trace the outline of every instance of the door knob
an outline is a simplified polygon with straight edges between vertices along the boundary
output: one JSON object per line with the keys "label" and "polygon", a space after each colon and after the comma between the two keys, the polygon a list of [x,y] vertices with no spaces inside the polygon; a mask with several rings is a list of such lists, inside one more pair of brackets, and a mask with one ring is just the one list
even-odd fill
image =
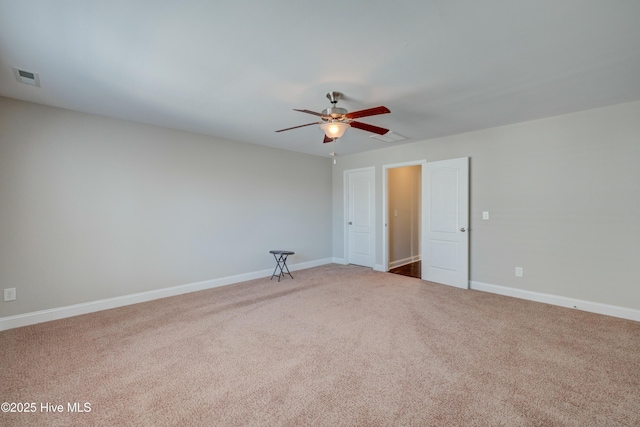
{"label": "door knob", "polygon": [[350,221],[349,220],[348,225],[352,225],[352,221]]}
{"label": "door knob", "polygon": [[461,232],[465,232],[466,231],[464,227],[463,226],[460,230]]}

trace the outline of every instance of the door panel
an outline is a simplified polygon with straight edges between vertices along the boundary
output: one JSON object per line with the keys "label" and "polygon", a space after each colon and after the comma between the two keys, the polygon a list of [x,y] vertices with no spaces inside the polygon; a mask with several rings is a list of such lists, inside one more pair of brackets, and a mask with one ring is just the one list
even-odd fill
{"label": "door panel", "polygon": [[429,213],[431,221],[430,228],[432,232],[449,233],[456,233],[458,221],[457,222],[459,176],[456,169],[442,168],[433,171],[430,184],[431,198],[429,206]]}
{"label": "door panel", "polygon": [[368,233],[354,232],[353,235],[353,253],[358,255],[365,256],[370,256],[371,254],[370,247],[371,249],[371,237]]}
{"label": "door panel", "polygon": [[459,249],[457,242],[432,240],[430,243],[429,250],[431,255],[430,259],[432,268],[442,270],[446,270],[454,272],[458,271],[458,258],[457,254]]}
{"label": "door panel", "polygon": [[371,227],[371,204],[370,177],[361,173],[357,173],[350,177],[353,184],[352,191],[353,197],[354,199],[352,207],[353,218],[352,219],[353,225],[357,227]]}

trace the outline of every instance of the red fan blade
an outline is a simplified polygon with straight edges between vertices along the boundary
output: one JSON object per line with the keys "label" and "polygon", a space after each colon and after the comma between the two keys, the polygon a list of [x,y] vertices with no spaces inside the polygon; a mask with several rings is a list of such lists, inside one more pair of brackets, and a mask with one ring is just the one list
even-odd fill
{"label": "red fan blade", "polygon": [[308,110],[294,109],[294,111],[303,112],[308,114],[317,115],[315,116],[326,117],[323,114]]}
{"label": "red fan blade", "polygon": [[315,123],[310,123],[293,127],[288,128],[275,131],[276,132],[280,132],[295,129],[308,126],[313,125],[321,124],[323,122],[313,122]]}
{"label": "red fan blade", "polygon": [[329,137],[325,135],[324,138],[323,143],[327,143],[335,141],[334,140],[334,139]]}
{"label": "red fan blade", "polygon": [[346,115],[347,118],[352,119],[370,116],[390,113],[389,109],[383,106],[382,106],[372,108],[348,113]]}
{"label": "red fan blade", "polygon": [[357,128],[363,130],[378,134],[383,135],[389,132],[389,130],[387,129],[360,122],[355,121],[351,121],[350,123],[351,127]]}

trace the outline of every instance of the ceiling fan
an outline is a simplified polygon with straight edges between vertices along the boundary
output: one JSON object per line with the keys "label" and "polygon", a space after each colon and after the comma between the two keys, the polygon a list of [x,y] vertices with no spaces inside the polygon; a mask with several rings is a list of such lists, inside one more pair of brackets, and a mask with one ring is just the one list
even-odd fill
{"label": "ceiling fan", "polygon": [[346,109],[337,107],[336,104],[344,95],[340,92],[333,91],[326,94],[333,106],[324,110],[320,113],[308,110],[295,109],[293,110],[321,117],[322,121],[305,124],[275,131],[280,132],[318,124],[325,134],[323,143],[331,142],[343,136],[346,130],[351,127],[382,135],[386,134],[390,131],[384,128],[356,121],[354,119],[371,116],[390,113],[389,109],[383,106],[376,107],[352,112],[348,112]]}

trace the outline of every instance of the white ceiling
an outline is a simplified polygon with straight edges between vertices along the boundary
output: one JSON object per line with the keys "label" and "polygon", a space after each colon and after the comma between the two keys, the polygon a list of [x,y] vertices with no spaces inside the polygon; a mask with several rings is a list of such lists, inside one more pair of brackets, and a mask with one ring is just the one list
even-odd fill
{"label": "white ceiling", "polygon": [[[351,111],[382,105],[388,107],[392,114],[358,119],[409,137],[401,144],[640,99],[640,0],[414,0],[383,1],[361,0],[324,1],[294,0],[181,1],[153,0],[0,0],[0,95],[53,106],[324,156],[334,151],[341,155],[385,147],[391,144],[369,139],[370,133],[352,128],[336,143],[322,144],[322,133],[315,125],[277,134],[274,130],[317,121],[317,117],[291,110],[295,108],[319,111],[330,106],[325,94],[336,89],[346,95],[338,105]],[[41,88],[17,83],[12,66],[39,73]]]}

